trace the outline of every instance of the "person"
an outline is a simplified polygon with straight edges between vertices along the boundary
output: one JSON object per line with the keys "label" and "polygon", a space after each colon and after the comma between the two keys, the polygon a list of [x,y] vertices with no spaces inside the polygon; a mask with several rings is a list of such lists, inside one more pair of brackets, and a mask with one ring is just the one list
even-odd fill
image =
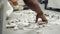
{"label": "person", "polygon": [[[6,20],[8,20],[11,13],[15,10],[17,9],[14,9],[13,5],[14,6],[18,6],[18,3],[17,5],[13,3],[12,4],[13,0],[8,0],[7,2],[7,6],[6,17],[7,15]],[[14,0],[14,2],[15,2],[15,1]]]}
{"label": "person", "polygon": [[23,0],[28,7],[37,13],[36,20],[37,23],[39,17],[40,18],[41,18],[43,22],[48,23],[48,21],[44,15],[43,11],[41,10],[39,4],[38,5],[38,0]]}
{"label": "person", "polygon": [[10,15],[13,11],[13,10],[12,6],[11,6],[9,1],[7,1],[7,6],[6,15],[6,17],[7,15],[6,20],[8,20]]}
{"label": "person", "polygon": [[12,7],[13,9],[13,11],[18,11],[19,9],[19,5],[17,0],[8,0],[8,1]]}
{"label": "person", "polygon": [[[38,1],[39,0],[23,0],[24,2],[29,8],[37,13],[36,18],[36,24],[38,20],[38,18],[41,18],[43,22],[45,22],[46,25],[48,22],[48,21],[45,16],[43,12],[40,8]],[[12,0],[10,1],[14,4],[12,5],[18,5],[18,4],[17,0]]]}

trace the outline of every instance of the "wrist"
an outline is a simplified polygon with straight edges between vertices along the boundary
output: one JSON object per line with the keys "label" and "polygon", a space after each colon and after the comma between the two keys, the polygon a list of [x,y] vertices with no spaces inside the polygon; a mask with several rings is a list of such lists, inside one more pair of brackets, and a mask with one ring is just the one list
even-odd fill
{"label": "wrist", "polygon": [[36,15],[41,15],[39,16],[45,15],[43,13],[39,13]]}

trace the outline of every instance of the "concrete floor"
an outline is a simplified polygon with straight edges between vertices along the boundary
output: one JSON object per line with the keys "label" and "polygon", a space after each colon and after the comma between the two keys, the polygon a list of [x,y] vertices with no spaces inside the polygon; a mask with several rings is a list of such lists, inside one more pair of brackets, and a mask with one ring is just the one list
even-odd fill
{"label": "concrete floor", "polygon": [[[59,22],[55,22],[58,20],[53,21],[51,20],[53,22],[48,22],[52,24],[48,24],[48,26],[41,28],[38,29],[38,31],[37,33],[34,29],[28,30],[16,30],[10,29],[6,29],[6,25],[8,21],[4,20],[3,27],[3,34],[60,34],[60,24],[56,24],[60,22],[60,19]],[[43,12],[48,14],[52,15],[52,14],[60,16],[60,13],[58,12],[47,10],[44,9],[44,5],[43,4],[40,6]],[[49,18],[49,20],[50,20],[50,19]]]}

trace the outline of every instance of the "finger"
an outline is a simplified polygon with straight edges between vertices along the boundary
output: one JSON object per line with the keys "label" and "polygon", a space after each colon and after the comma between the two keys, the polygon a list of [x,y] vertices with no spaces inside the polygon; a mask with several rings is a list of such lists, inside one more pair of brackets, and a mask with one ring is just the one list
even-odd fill
{"label": "finger", "polygon": [[46,23],[45,24],[49,23],[48,22],[48,20],[41,20]]}
{"label": "finger", "polygon": [[35,22],[36,24],[38,20],[38,16],[36,16],[36,22]]}

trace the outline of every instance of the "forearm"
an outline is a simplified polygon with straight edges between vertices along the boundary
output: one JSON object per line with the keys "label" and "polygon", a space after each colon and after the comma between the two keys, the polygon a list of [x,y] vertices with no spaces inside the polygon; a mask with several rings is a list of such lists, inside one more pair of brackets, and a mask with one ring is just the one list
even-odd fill
{"label": "forearm", "polygon": [[42,15],[43,14],[42,10],[41,10],[37,0],[24,0],[24,1],[27,6],[38,14]]}

